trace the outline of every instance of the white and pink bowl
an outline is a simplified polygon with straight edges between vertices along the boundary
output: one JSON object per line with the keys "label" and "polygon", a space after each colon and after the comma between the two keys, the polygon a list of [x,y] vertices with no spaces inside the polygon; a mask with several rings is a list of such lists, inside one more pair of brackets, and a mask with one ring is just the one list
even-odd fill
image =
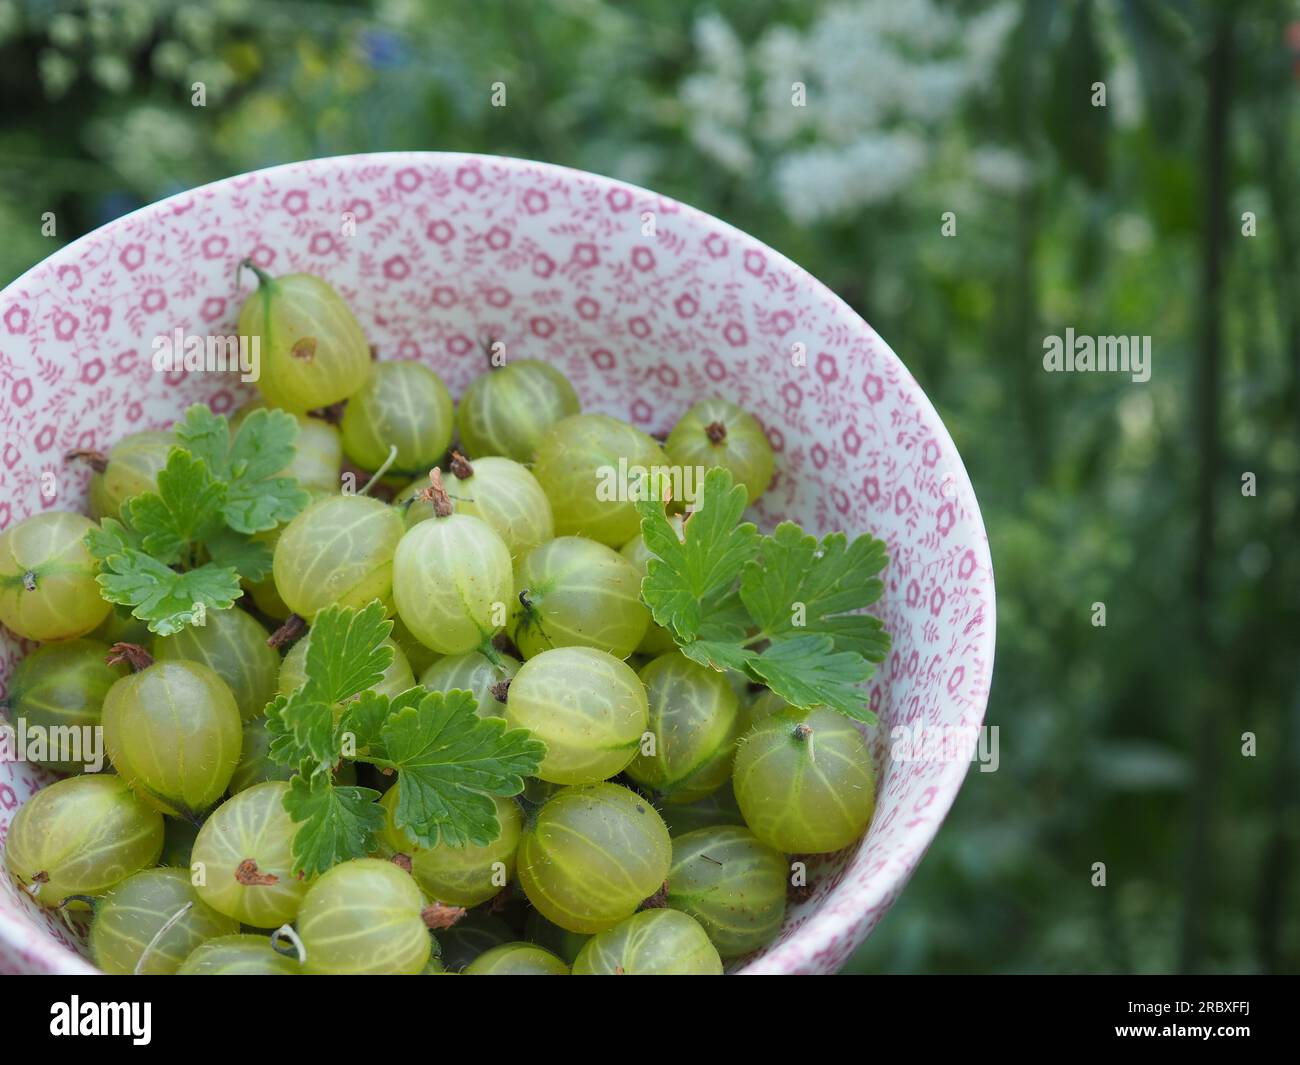
{"label": "white and pink bowl", "polygon": [[[904,364],[861,318],[809,274],[752,237],[685,205],[607,178],[532,161],[439,153],[397,153],[323,159],[255,172],[175,196],[111,223],[62,249],[0,292],[0,529],[46,508],[81,509],[87,474],[64,466],[62,456],[71,449],[105,448],[128,431],[166,425],[195,400],[229,413],[245,395],[222,374],[154,372],[150,355],[159,334],[233,334],[242,295],[235,267],[247,255],[272,273],[304,271],[324,276],[347,298],[382,358],[423,360],[458,394],[484,367],[481,338],[501,338],[509,355],[545,359],[565,371],[588,410],[606,411],[661,434],[697,399],[718,394],[745,406],[763,422],[777,455],[779,476],[756,510],[762,526],[793,518],[810,531],[871,532],[889,544],[882,612],[894,646],[872,684],[869,701],[881,720],[872,737],[879,775],[877,812],[867,835],[856,847],[811,866],[812,896],[790,909],[780,938],[736,970],[745,973],[823,973],[837,970],[897,898],[949,810],[968,768],[968,761],[892,759],[888,734],[897,726],[964,729],[969,749],[986,710],[994,653],[994,586],[986,535],[972,487],[949,433]],[[90,973],[83,946],[55,914],[40,909],[4,874],[0,879],[0,972]],[[0,843],[20,804],[52,778],[25,763],[0,763]],[[0,636],[0,678],[8,676],[25,649],[7,632]],[[53,497],[41,492],[47,473],[55,477]]]}

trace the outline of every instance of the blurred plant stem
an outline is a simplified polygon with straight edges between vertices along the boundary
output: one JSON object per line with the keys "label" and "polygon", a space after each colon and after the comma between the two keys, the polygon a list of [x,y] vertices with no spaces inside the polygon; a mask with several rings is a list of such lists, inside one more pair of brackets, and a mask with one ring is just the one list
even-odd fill
{"label": "blurred plant stem", "polygon": [[[1282,394],[1282,411],[1291,411],[1298,445],[1300,441],[1300,258],[1293,184],[1288,168],[1295,166],[1289,127],[1294,120],[1294,95],[1284,93],[1272,98],[1262,110],[1258,133],[1263,159],[1263,182],[1275,230],[1275,250],[1279,292],[1278,311],[1282,318],[1281,337],[1290,377]],[[1300,682],[1296,683],[1291,701],[1278,700],[1275,714],[1276,750],[1271,783],[1271,821],[1259,869],[1255,919],[1255,946],[1263,970],[1274,973],[1283,967],[1282,922],[1291,878],[1294,871],[1292,825],[1300,820],[1300,784],[1297,780],[1297,763],[1300,759]],[[1294,585],[1284,581],[1279,590],[1279,609],[1295,616],[1300,610],[1294,598]],[[1281,10],[1273,21],[1278,39],[1285,40],[1290,18]],[[1289,529],[1300,527],[1300,494],[1291,507]],[[1285,528],[1271,546],[1278,558],[1286,557]]]}
{"label": "blurred plant stem", "polygon": [[1232,98],[1234,8],[1226,4],[1217,10],[1207,65],[1207,105],[1203,149],[1203,237],[1201,271],[1199,359],[1192,379],[1195,443],[1198,465],[1191,595],[1192,631],[1196,657],[1207,673],[1193,682],[1196,767],[1190,802],[1190,826],[1185,875],[1186,888],[1179,962],[1182,971],[1195,971],[1203,960],[1206,901],[1212,896],[1214,823],[1224,731],[1224,679],[1212,672],[1223,665],[1213,632],[1216,598],[1216,502],[1221,464],[1219,428],[1222,375],[1222,286],[1228,248],[1226,238],[1230,195],[1227,159]]}

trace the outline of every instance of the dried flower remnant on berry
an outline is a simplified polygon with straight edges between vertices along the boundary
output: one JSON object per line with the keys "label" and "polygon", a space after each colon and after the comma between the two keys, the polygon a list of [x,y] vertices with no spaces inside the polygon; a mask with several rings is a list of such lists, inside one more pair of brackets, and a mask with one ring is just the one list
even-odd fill
{"label": "dried flower remnant on berry", "polygon": [[463,481],[472,477],[474,472],[471,464],[467,458],[458,451],[453,451],[449,467],[451,473],[458,479]]}
{"label": "dried flower remnant on berry", "polygon": [[153,656],[142,646],[136,644],[120,642],[112,645],[106,658],[106,665],[115,666],[125,663],[129,665],[134,672],[140,672],[152,665],[154,661]]}
{"label": "dried flower remnant on berry", "polygon": [[270,886],[278,883],[280,879],[277,875],[260,871],[256,860],[249,858],[240,862],[235,872],[235,878],[242,886]]}
{"label": "dried flower remnant on berry", "polygon": [[453,504],[442,482],[441,471],[437,466],[429,471],[430,486],[419,491],[414,498],[424,502],[429,502],[433,504],[436,516],[444,518],[450,516],[453,512]]}
{"label": "dried flower remnant on berry", "polygon": [[652,895],[642,902],[640,910],[664,908],[668,905],[669,885],[666,879],[659,889]]}
{"label": "dried flower remnant on berry", "polygon": [[91,449],[79,449],[67,452],[64,457],[64,463],[78,461],[85,462],[94,472],[102,474],[108,469],[108,457],[104,452]]}
{"label": "dried flower remnant on berry", "polygon": [[439,902],[435,902],[421,910],[421,916],[426,926],[432,930],[443,930],[451,928],[465,916],[467,912],[464,907],[449,906]]}

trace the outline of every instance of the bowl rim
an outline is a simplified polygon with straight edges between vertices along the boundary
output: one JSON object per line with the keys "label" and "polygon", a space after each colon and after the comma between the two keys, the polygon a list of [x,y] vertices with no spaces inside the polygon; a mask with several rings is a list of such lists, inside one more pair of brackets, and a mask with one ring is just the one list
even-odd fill
{"label": "bowl rim", "polygon": [[[578,181],[594,184],[604,192],[619,189],[652,198],[737,242],[742,251],[757,250],[812,289],[840,318],[857,325],[902,372],[924,423],[950,458],[945,470],[957,481],[957,494],[969,502],[961,522],[969,528],[977,566],[987,573],[987,623],[979,636],[978,656],[988,663],[988,682],[978,707],[967,710],[973,728],[984,723],[995,667],[996,633],[996,582],[985,524],[970,475],[951,435],[930,398],[895,351],[858,312],[821,280],[778,250],[728,222],[693,205],[624,180],[561,164],[482,152],[399,150],[314,157],[289,161],[222,177],[144,204],[85,233],[57,249],[0,289],[0,300],[87,246],[135,222],[198,196],[250,179],[273,179],[282,172],[320,172],[380,163],[397,168],[403,164],[451,166],[473,164],[548,172],[567,183]],[[891,875],[877,875],[868,891],[846,879],[831,890],[812,914],[787,939],[773,944],[755,965],[743,964],[737,973],[816,971],[807,961],[842,945],[843,937],[850,937],[849,952],[865,940],[875,922],[867,923],[868,916],[882,917],[906,885],[938,833],[959,792],[971,765],[968,760],[930,807],[934,815],[919,832],[905,863]],[[97,972],[84,957],[40,932],[24,944],[19,918],[0,910],[0,943],[16,949],[20,958],[38,963],[48,972]],[[848,887],[853,903],[848,909],[830,904]]]}

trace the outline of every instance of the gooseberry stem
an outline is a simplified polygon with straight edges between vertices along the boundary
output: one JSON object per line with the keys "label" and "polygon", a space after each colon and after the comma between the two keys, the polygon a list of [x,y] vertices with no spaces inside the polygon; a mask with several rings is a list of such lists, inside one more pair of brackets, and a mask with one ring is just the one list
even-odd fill
{"label": "gooseberry stem", "polygon": [[73,894],[64,897],[59,904],[59,909],[65,909],[70,902],[81,902],[87,904],[93,912],[100,900],[91,896],[79,894]]}
{"label": "gooseberry stem", "polygon": [[486,635],[478,649],[480,653],[499,669],[504,667],[504,660],[492,642],[493,637]]}
{"label": "gooseberry stem", "polygon": [[[290,924],[286,923],[270,934],[270,942],[273,950],[283,956],[291,956],[295,953],[300,964],[305,964],[307,955],[305,946],[298,934]],[[294,949],[293,953],[282,949],[282,941],[290,943]]]}
{"label": "gooseberry stem", "polygon": [[291,613],[284,621],[267,639],[267,645],[274,649],[279,650],[291,645],[299,639],[307,630],[307,624],[305,619],[296,613]]}
{"label": "gooseberry stem", "polygon": [[194,906],[193,901],[189,901],[171,915],[168,919],[154,934],[137,961],[133,971],[133,975],[141,975],[146,960],[167,932],[179,922]]}
{"label": "gooseberry stem", "polygon": [[76,894],[63,897],[56,909],[65,925],[74,935],[82,935],[84,931],[77,927],[68,909],[68,903],[75,901],[85,903],[90,909],[93,915],[100,900],[90,896]]}
{"label": "gooseberry stem", "polygon": [[357,494],[364,496],[368,494],[372,487],[378,483],[392,466],[396,459],[398,451],[396,445],[390,445],[388,456],[366,484]]}
{"label": "gooseberry stem", "polygon": [[274,282],[274,278],[255,263],[250,256],[240,261],[237,273],[246,268],[253,272],[258,280],[259,286],[269,286]]}

